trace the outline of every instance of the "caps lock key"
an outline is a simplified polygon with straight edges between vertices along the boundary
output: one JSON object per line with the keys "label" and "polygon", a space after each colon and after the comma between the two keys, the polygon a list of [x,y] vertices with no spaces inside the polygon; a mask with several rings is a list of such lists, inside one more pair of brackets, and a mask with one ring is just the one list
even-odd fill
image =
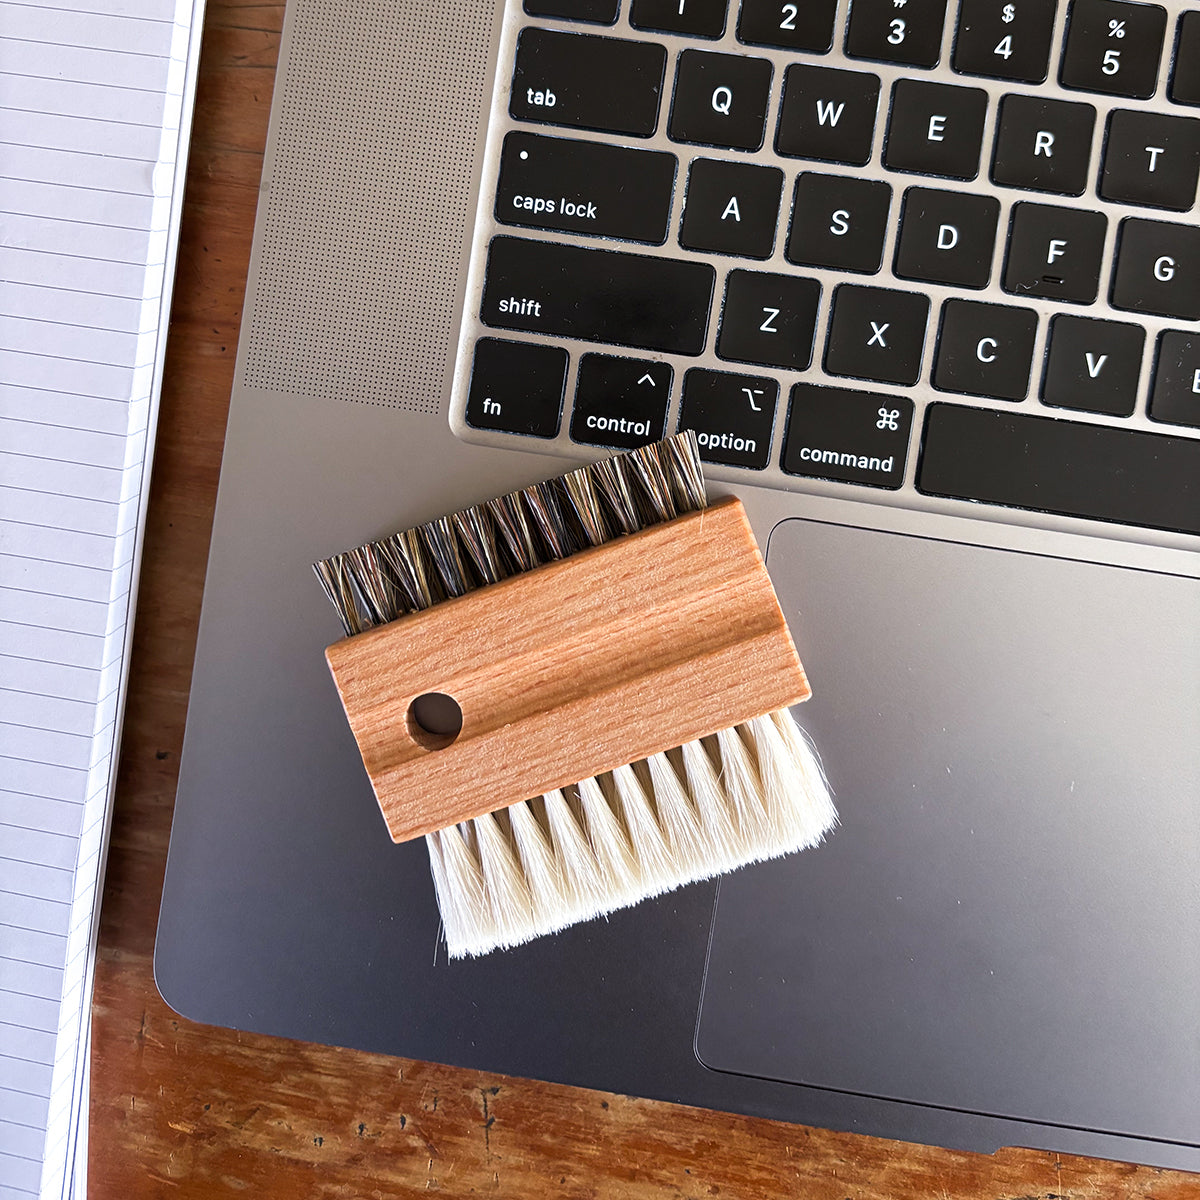
{"label": "caps lock key", "polygon": [[674,154],[514,131],[505,136],[495,207],[496,220],[509,224],[655,244],[666,240],[676,166]]}

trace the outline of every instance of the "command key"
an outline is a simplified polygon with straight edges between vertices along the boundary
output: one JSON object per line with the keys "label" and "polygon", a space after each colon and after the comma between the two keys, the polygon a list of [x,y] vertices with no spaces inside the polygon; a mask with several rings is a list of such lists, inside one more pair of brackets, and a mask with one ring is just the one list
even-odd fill
{"label": "command key", "polygon": [[902,396],[801,383],[792,388],[781,467],[789,474],[892,489],[899,488],[903,481],[914,408],[912,401]]}

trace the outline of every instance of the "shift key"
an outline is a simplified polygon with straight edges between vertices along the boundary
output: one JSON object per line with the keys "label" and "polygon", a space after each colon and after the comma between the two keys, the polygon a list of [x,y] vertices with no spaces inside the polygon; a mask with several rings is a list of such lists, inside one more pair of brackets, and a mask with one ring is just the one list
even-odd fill
{"label": "shift key", "polygon": [[500,236],[491,240],[480,313],[483,322],[494,327],[686,355],[697,355],[703,352],[716,271],[706,263]]}
{"label": "shift key", "polygon": [[495,210],[496,219],[503,223],[661,245],[666,240],[677,159],[670,153],[615,146],[603,143],[511,132],[504,140]]}

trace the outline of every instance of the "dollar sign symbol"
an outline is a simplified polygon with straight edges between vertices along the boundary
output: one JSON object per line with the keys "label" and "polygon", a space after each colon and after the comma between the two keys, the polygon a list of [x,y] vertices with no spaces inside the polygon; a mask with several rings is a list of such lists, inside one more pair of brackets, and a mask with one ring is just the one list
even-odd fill
{"label": "dollar sign symbol", "polygon": [[1002,11],[1002,18],[1005,23],[1009,23],[1013,21],[1015,16],[1015,6],[1011,3],[1005,5]]}

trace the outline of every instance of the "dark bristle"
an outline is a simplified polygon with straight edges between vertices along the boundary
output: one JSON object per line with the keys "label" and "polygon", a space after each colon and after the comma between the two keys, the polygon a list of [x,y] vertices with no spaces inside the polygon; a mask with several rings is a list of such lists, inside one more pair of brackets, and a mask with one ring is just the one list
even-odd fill
{"label": "dark bristle", "polygon": [[439,579],[448,597],[455,597],[463,595],[474,586],[466,565],[452,521],[449,517],[440,517],[420,528],[421,538],[436,568]]}
{"label": "dark bristle", "polygon": [[519,493],[510,493],[490,502],[486,506],[498,532],[507,557],[513,568],[518,573],[534,569],[541,562],[529,516],[524,507]]}
{"label": "dark bristle", "polygon": [[562,477],[562,485],[579,523],[586,545],[597,546],[611,539],[612,535],[603,512],[593,473],[589,468],[581,468]]}
{"label": "dark bristle", "polygon": [[532,517],[534,524],[541,536],[545,550],[543,561],[554,561],[567,557],[578,549],[562,511],[553,481],[546,481],[523,489],[520,495]]}
{"label": "dark bristle", "polygon": [[496,532],[485,506],[472,508],[453,515],[451,521],[476,575],[483,585],[498,582],[508,574],[501,557]]}
{"label": "dark bristle", "polygon": [[630,491],[624,471],[619,470],[616,458],[599,461],[591,470],[598,493],[602,496],[613,528],[622,535],[635,532],[641,527],[636,500]]}
{"label": "dark bristle", "polygon": [[349,636],[500,580],[705,506],[706,500],[698,444],[691,431],[576,470],[315,563],[314,570]]}
{"label": "dark bristle", "polygon": [[417,531],[412,528],[390,536],[376,544],[394,582],[397,599],[397,612],[415,612],[430,607],[437,599],[429,577],[426,560]]}

